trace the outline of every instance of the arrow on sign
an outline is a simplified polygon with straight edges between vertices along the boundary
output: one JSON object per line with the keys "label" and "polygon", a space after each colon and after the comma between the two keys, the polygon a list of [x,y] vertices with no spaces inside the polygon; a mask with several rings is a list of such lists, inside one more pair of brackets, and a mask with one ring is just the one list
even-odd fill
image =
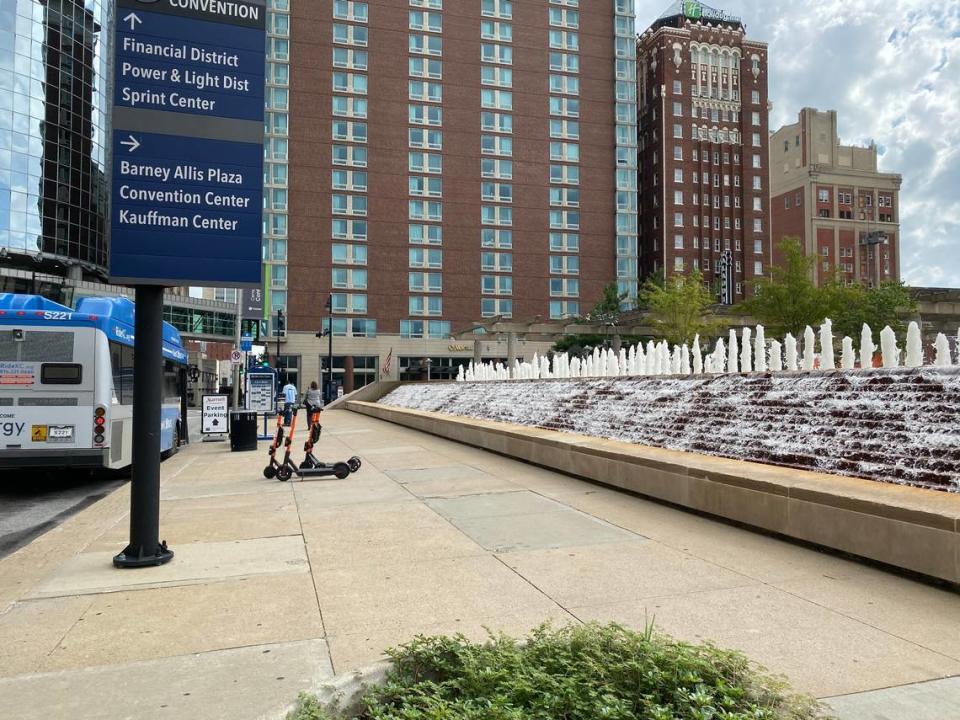
{"label": "arrow on sign", "polygon": [[137,149],[140,145],[139,141],[132,135],[128,135],[128,140],[124,140],[120,141],[120,144],[129,148],[128,152],[132,152]]}
{"label": "arrow on sign", "polygon": [[131,32],[135,30],[137,24],[142,23],[142,20],[133,11],[123,18],[123,22],[129,22]]}

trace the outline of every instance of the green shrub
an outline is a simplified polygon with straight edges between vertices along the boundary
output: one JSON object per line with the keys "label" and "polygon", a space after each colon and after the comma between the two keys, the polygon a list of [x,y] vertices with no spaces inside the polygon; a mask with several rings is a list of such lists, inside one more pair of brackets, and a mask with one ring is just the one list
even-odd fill
{"label": "green shrub", "polygon": [[[388,652],[395,665],[383,685],[373,688],[364,699],[359,719],[366,720],[801,720],[824,717],[814,700],[789,693],[785,683],[758,673],[743,655],[706,645],[681,644],[651,630],[639,633],[617,625],[587,625],[553,629],[542,625],[523,643],[505,636],[493,636],[484,644],[471,643],[465,637],[416,637],[412,642]],[[327,720],[322,709],[301,696],[301,712],[293,720]]]}

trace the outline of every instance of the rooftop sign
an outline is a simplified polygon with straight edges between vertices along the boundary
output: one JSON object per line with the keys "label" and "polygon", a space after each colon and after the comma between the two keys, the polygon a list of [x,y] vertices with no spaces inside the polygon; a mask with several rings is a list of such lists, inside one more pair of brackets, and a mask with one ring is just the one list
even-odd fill
{"label": "rooftop sign", "polygon": [[727,13],[726,11],[715,9],[707,6],[696,0],[685,0],[681,4],[682,14],[686,17],[693,20],[708,20],[726,22],[740,22],[742,18]]}
{"label": "rooftop sign", "polygon": [[110,280],[123,284],[259,286],[261,279],[261,239],[265,40],[265,0],[117,0],[115,36]]}

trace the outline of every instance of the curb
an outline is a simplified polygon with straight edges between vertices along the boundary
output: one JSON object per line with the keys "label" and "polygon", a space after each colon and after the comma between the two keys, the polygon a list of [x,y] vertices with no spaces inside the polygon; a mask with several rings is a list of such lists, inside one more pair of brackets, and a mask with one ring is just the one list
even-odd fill
{"label": "curb", "polygon": [[[324,706],[335,705],[338,712],[350,716],[359,712],[362,698],[370,686],[381,684],[394,663],[385,660],[358,670],[352,671],[335,677],[330,681],[318,683],[315,687],[303,691],[313,693]],[[281,710],[261,716],[260,720],[284,720],[297,705],[296,701],[292,701]]]}

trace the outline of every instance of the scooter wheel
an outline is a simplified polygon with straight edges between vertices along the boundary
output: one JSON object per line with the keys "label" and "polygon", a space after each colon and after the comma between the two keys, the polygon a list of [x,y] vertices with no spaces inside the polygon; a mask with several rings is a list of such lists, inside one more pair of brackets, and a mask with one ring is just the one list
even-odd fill
{"label": "scooter wheel", "polygon": [[276,476],[278,480],[285,482],[289,480],[292,475],[291,469],[285,465],[281,465],[276,471]]}
{"label": "scooter wheel", "polygon": [[350,466],[346,463],[342,462],[338,462],[334,464],[333,469],[335,477],[339,479],[344,479],[348,477],[351,473]]}
{"label": "scooter wheel", "polygon": [[263,471],[263,474],[266,479],[273,479],[276,475],[276,468],[272,464],[265,467]]}
{"label": "scooter wheel", "polygon": [[354,456],[348,459],[347,464],[349,467],[351,472],[356,472],[361,466],[361,458]]}

